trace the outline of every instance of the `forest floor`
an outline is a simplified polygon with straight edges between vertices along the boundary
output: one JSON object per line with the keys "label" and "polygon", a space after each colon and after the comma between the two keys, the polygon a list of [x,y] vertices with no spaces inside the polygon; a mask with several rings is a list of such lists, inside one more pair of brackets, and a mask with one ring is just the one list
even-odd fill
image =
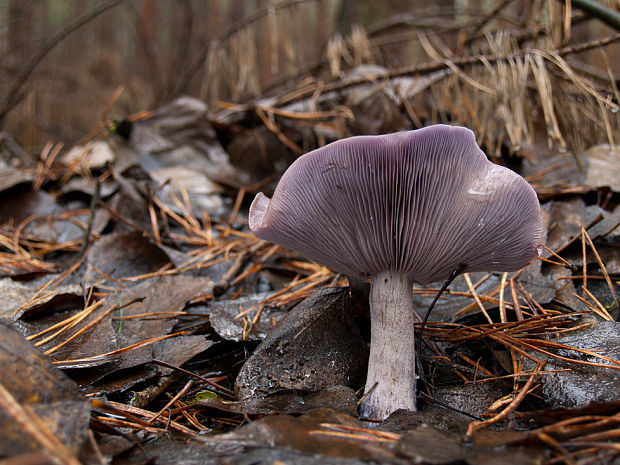
{"label": "forest floor", "polygon": [[[117,464],[280,464],[619,463],[620,339],[618,296],[620,285],[620,166],[618,146],[611,144],[618,125],[618,104],[599,97],[605,88],[613,95],[612,83],[592,85],[566,67],[562,57],[577,51],[575,46],[548,52],[518,51],[486,60],[488,66],[465,75],[460,71],[483,61],[467,57],[390,73],[378,66],[357,66],[326,86],[321,80],[306,81],[294,90],[240,104],[217,102],[210,106],[186,96],[153,111],[102,124],[68,151],[60,144],[48,144],[35,159],[29,156],[5,133],[0,136],[0,455],[8,463]],[[398,411],[383,422],[359,417],[369,340],[369,316],[346,278],[252,234],[247,225],[248,206],[257,192],[271,193],[279,175],[299,154],[348,135],[412,129],[443,116],[458,124],[473,114],[471,126],[492,160],[517,170],[532,184],[542,205],[545,229],[541,259],[514,273],[466,273],[458,277],[437,303],[419,348],[418,413]],[[497,99],[514,91],[500,73],[519,73],[527,84],[507,107],[531,110],[532,117],[509,119],[498,103],[470,93]],[[412,290],[418,328],[442,282]],[[577,128],[581,142],[598,141],[576,151]],[[582,48],[605,45],[603,40]]]}

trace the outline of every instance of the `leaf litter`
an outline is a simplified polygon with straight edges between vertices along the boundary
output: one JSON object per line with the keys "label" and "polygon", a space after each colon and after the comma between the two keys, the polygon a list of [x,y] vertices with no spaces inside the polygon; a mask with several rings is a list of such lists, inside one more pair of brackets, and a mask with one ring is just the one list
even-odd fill
{"label": "leaf litter", "polygon": [[[617,36],[557,48],[533,38],[529,48],[521,48],[514,32],[500,31],[471,38],[470,54],[459,56],[438,35],[418,32],[415,36],[431,63],[391,69],[373,63],[369,49],[408,39],[403,35],[369,37],[361,28],[328,44],[328,80],[313,78],[249,101],[204,103],[186,96],[154,111],[128,116],[129,138],[108,133],[112,123],[103,120],[83,144],[66,150],[61,144],[47,144],[35,166],[18,157],[0,172],[0,369],[0,395],[3,457],[39,453],[60,463],[134,463],[149,457],[159,463],[226,463],[252,463],[263,460],[300,463],[489,463],[581,463],[618,457],[618,291],[620,276],[617,162],[618,102],[604,96],[614,95],[615,83],[596,78],[594,83],[570,60],[575,54],[613,44]],[[269,189],[285,167],[306,149],[352,134],[396,131],[438,121],[468,124],[496,162],[517,163],[537,191],[545,213],[547,237],[541,259],[518,273],[476,273],[459,277],[439,301],[421,349],[424,383],[420,383],[420,413],[397,412],[380,426],[361,421],[356,414],[368,336],[368,317],[361,308],[350,309],[347,278],[252,236],[245,225],[249,198],[259,189]],[[413,289],[419,322],[440,284]],[[587,386],[584,398],[564,398],[577,387]],[[342,342],[352,353],[329,353],[335,342]],[[344,367],[356,367],[356,373],[342,373]],[[331,313],[344,315],[337,325]],[[334,300],[347,309],[333,310]]]}

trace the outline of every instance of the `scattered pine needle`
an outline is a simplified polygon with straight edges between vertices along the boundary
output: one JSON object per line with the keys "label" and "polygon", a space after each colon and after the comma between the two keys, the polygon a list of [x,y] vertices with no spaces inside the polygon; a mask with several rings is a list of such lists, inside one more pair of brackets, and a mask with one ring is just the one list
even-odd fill
{"label": "scattered pine needle", "polygon": [[338,438],[359,440],[373,442],[382,442],[393,443],[401,438],[401,434],[380,431],[345,425],[329,423],[322,423],[318,426],[325,429],[321,430],[313,430],[309,431],[309,435],[318,435],[329,436]]}

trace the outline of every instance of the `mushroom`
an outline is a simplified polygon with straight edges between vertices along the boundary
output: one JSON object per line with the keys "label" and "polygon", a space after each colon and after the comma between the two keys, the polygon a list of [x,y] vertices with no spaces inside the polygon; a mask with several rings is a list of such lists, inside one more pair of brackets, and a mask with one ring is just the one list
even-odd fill
{"label": "mushroom", "polygon": [[366,418],[384,419],[397,409],[415,410],[415,346],[412,283],[424,284],[446,279],[459,265],[463,271],[515,271],[536,260],[542,236],[542,215],[535,191],[521,176],[506,168],[490,162],[476,143],[473,131],[463,127],[436,125],[421,129],[377,136],[357,136],[337,141],[301,156],[283,173],[271,200],[260,192],[250,206],[249,227],[258,237],[294,249],[307,258],[346,275],[371,280],[370,296],[371,342],[365,394],[359,413]]}

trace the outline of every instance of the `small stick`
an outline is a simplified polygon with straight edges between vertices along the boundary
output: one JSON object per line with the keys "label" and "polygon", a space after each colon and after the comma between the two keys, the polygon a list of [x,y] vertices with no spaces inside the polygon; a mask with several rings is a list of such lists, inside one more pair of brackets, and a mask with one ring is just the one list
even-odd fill
{"label": "small stick", "polygon": [[[150,424],[157,419],[167,410],[179,399],[189,391],[193,384],[193,380],[190,379],[180,391],[164,406],[153,416],[146,422]],[[170,416],[167,420],[171,420]]]}
{"label": "small stick", "polygon": [[517,320],[523,320],[524,318],[521,309],[518,296],[516,290],[515,286],[514,277],[513,276],[510,280],[510,283],[511,295],[513,302],[513,308],[515,312]]}
{"label": "small stick", "polygon": [[490,316],[487,312],[482,303],[474,287],[470,277],[468,273],[464,273],[464,277],[468,287],[476,303],[487,320],[491,325],[493,322]]}
{"label": "small stick", "polygon": [[198,379],[228,394],[232,394],[234,392],[209,379],[197,374],[193,372],[160,360],[154,359],[152,363],[168,368],[175,370]]}
{"label": "small stick", "polygon": [[[460,273],[465,270],[466,266],[465,264],[459,264],[451,273],[438,292],[431,303],[422,322],[417,338],[417,350],[421,356],[421,354],[424,331],[433,308],[440,297],[443,293]],[[420,356],[416,356],[417,369],[420,379],[424,384],[428,385],[425,380],[420,361]]]}
{"label": "small stick", "polygon": [[[573,264],[569,262],[554,251],[543,244],[541,244],[542,247],[550,253],[561,261],[566,267],[572,269],[570,270],[576,271],[577,267]],[[542,259],[541,257],[538,258]],[[544,260],[547,261],[549,260]]]}
{"label": "small stick", "polygon": [[[587,263],[586,246],[585,233],[585,229],[582,225],[581,231],[582,251],[582,274],[583,278],[582,287],[585,289],[587,286]],[[585,293],[582,295],[585,296]]]}
{"label": "small stick", "polygon": [[500,283],[499,294],[499,299],[500,323],[506,323],[507,321],[506,307],[505,305],[504,292],[508,273],[504,272],[501,279]]}
{"label": "small stick", "polygon": [[[617,304],[620,304],[617,294],[604,264],[597,250],[594,245],[592,240],[589,235],[585,229],[583,229],[583,233],[588,242],[588,243],[596,258],[599,265],[604,276],[611,293],[615,300]],[[584,274],[585,272],[585,259],[584,261]],[[585,285],[584,288],[585,291]]]}
{"label": "small stick", "polygon": [[489,426],[505,419],[509,414],[515,410],[529,392],[536,378],[539,374],[539,370],[543,367],[545,362],[543,362],[538,364],[537,368],[532,374],[517,396],[514,399],[504,410],[497,415],[487,420],[481,421],[475,421],[469,424],[464,438],[468,441],[476,430]]}

